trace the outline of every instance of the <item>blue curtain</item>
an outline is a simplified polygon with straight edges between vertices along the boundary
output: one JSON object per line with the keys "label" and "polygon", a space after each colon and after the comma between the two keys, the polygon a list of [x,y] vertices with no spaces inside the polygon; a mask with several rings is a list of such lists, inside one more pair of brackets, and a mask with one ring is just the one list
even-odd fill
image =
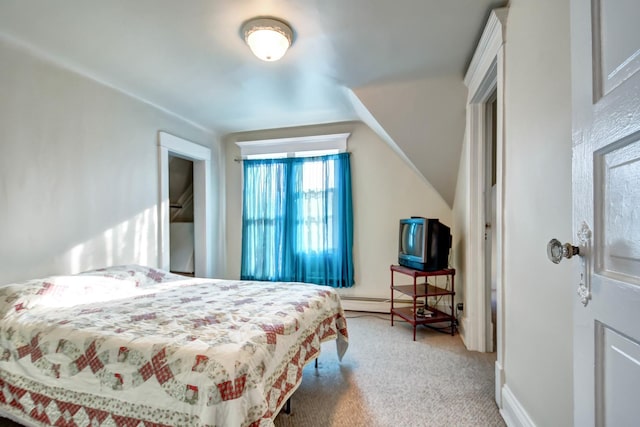
{"label": "blue curtain", "polygon": [[353,238],[353,222],[349,152],[333,155],[313,157],[249,160],[244,160],[244,178],[241,276],[242,280],[295,281],[349,288],[354,283],[352,254]]}

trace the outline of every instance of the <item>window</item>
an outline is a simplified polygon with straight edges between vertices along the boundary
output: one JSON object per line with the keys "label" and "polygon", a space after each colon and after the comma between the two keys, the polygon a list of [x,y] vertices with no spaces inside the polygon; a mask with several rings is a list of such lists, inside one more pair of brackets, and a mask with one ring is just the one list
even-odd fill
{"label": "window", "polygon": [[301,191],[295,195],[302,208],[302,214],[297,225],[298,232],[301,236],[301,245],[296,249],[304,253],[321,253],[336,250],[336,238],[333,227],[333,208],[335,192],[334,167],[334,161],[319,160],[302,163],[302,172]]}
{"label": "window", "polygon": [[241,275],[244,280],[299,281],[342,287],[353,286],[352,242],[353,228],[351,195],[350,158],[348,153],[329,154],[318,156],[318,151],[313,149],[313,156],[308,152],[288,152],[286,157],[281,153],[275,158],[264,158],[266,153],[249,154],[244,162],[243,220],[242,264]]}

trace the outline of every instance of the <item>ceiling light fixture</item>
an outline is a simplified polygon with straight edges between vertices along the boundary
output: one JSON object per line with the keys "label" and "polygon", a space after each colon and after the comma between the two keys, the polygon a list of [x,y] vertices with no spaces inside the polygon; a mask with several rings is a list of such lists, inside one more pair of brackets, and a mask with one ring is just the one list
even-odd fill
{"label": "ceiling light fixture", "polygon": [[242,31],[245,41],[255,56],[264,61],[276,61],[283,57],[289,47],[291,46],[293,33],[290,27],[281,21],[270,18],[257,18],[247,21],[243,26]]}

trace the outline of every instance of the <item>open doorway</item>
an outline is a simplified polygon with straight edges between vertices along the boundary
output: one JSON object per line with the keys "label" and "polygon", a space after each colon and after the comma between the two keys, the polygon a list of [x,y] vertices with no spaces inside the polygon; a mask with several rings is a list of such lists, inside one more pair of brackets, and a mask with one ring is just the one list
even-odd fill
{"label": "open doorway", "polygon": [[485,224],[485,292],[487,308],[486,312],[489,317],[486,322],[487,327],[486,336],[486,349],[495,353],[497,345],[496,333],[497,319],[497,297],[496,242],[497,242],[495,229],[496,219],[496,197],[497,169],[496,165],[497,157],[497,94],[495,90],[490,96],[485,106],[485,122],[486,135],[484,139],[485,166],[484,173],[484,180],[485,186],[484,190]]}
{"label": "open doorway", "polygon": [[195,276],[194,217],[193,178],[193,161],[170,155],[169,160],[169,178],[170,228],[170,271],[176,273],[188,276]]}
{"label": "open doorway", "polygon": [[211,277],[213,270],[213,258],[212,249],[213,243],[211,179],[211,149],[161,131],[158,139],[160,167],[160,202],[158,206],[159,216],[158,260],[160,267],[166,270],[171,270],[170,232],[171,224],[169,169],[170,157],[176,157],[190,161],[192,165],[192,186],[193,219],[194,273],[196,277]]}

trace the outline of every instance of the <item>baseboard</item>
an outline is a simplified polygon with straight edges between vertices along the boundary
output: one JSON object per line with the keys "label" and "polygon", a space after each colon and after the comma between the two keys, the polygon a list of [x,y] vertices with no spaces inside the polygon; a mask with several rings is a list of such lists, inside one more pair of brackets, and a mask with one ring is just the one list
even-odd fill
{"label": "baseboard", "polygon": [[469,348],[467,341],[466,333],[468,321],[466,317],[462,317],[459,319],[458,326],[458,332],[461,339],[466,348]]}
{"label": "baseboard", "polygon": [[503,405],[500,413],[508,427],[536,427],[534,423],[524,408],[509,388],[508,385],[504,385],[502,389],[502,403]]}
{"label": "baseboard", "polygon": [[497,360],[495,363],[495,372],[494,376],[495,380],[495,401],[499,408],[502,408],[502,388],[504,384],[504,371],[502,366]]}

